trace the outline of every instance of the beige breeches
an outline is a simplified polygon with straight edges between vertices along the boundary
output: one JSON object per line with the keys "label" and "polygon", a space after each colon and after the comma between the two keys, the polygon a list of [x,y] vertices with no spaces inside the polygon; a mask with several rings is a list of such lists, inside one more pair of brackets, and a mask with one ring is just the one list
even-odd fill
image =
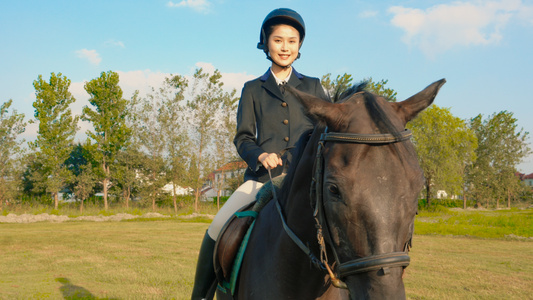
{"label": "beige breeches", "polygon": [[210,237],[214,240],[216,240],[222,228],[230,217],[242,207],[250,203],[255,200],[256,195],[259,190],[263,185],[262,183],[250,180],[248,180],[237,189],[230,197],[216,215],[208,229],[208,233]]}

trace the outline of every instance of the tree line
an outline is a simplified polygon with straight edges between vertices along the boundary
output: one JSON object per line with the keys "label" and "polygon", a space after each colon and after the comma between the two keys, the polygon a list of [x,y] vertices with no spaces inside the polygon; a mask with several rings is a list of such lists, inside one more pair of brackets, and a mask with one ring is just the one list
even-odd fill
{"label": "tree line", "polygon": [[[238,159],[232,141],[235,131],[235,117],[238,98],[235,90],[227,91],[223,90],[222,74],[217,70],[210,74],[199,68],[190,79],[180,75],[166,77],[161,86],[141,95],[138,91],[129,99],[124,99],[117,72],[102,72],[99,77],[85,83],[84,89],[90,97],[80,116],[73,115],[70,107],[76,100],[69,91],[71,81],[60,73],[51,73],[49,80],[44,80],[41,74],[33,83],[35,89],[34,118],[29,123],[38,123],[37,138],[24,146],[25,141],[18,138],[26,129],[25,116],[11,109],[12,99],[0,105],[0,206],[10,201],[18,201],[25,196],[40,199],[51,197],[57,210],[60,192],[66,191],[75,196],[83,210],[83,201],[101,190],[105,209],[109,208],[110,195],[128,207],[133,196],[154,208],[161,199],[170,197],[161,190],[165,185],[172,184],[172,203],[176,213],[178,208],[177,187],[191,187],[194,192],[194,207],[196,212],[201,188],[210,173],[227,162]],[[527,143],[528,133],[519,128],[512,112],[504,111],[486,117],[479,115],[467,120],[453,116],[449,109],[434,104],[408,125],[413,132],[413,140],[426,180],[424,195],[429,206],[439,190],[444,190],[450,194],[463,196],[465,208],[467,199],[473,200],[479,206],[498,206],[504,198],[510,207],[511,199],[531,197],[531,191],[521,184],[516,176],[516,166],[532,151]],[[353,75],[345,74],[332,78],[330,73],[322,77],[322,85],[330,95],[339,94],[353,84]],[[369,77],[365,81],[368,90],[384,96],[390,101],[396,101],[396,92],[387,86],[387,80],[375,82]],[[88,122],[93,127],[85,132],[87,139],[83,142],[75,142],[79,119]]]}
{"label": "tree line", "polygon": [[[90,97],[80,116],[73,116],[70,106],[76,100],[69,91],[70,81],[65,75],[52,73],[49,80],[44,80],[41,74],[33,83],[36,97],[34,118],[28,122],[38,123],[37,137],[24,148],[25,140],[16,139],[25,129],[24,115],[13,110],[9,113],[12,99],[1,106],[1,128],[0,203],[16,200],[25,195],[40,198],[51,197],[57,210],[60,192],[65,191],[73,194],[83,209],[83,201],[97,192],[103,192],[104,209],[109,209],[109,194],[120,200],[128,207],[133,195],[151,204],[155,210],[157,201],[166,196],[161,189],[170,182],[173,186],[173,209],[178,210],[176,189],[180,186],[194,188],[196,209],[202,184],[210,172],[225,162],[237,159],[232,142],[235,127],[236,91],[224,91],[220,73],[217,69],[211,74],[197,68],[191,79],[178,75],[168,76],[159,88],[152,88],[145,96],[136,91],[130,99],[124,99],[117,72],[102,72],[99,77],[85,83],[84,89]],[[83,142],[74,142],[80,119],[92,125],[91,129],[86,131],[87,139]]]}

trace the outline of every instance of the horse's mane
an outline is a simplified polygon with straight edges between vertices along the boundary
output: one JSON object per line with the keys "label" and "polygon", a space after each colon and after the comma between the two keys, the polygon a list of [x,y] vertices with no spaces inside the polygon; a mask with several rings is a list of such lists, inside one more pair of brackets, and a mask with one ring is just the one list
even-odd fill
{"label": "horse's mane", "polygon": [[393,125],[389,118],[385,113],[382,108],[378,103],[376,99],[376,95],[368,90],[369,81],[363,81],[359,83],[354,85],[343,92],[337,91],[333,100],[334,103],[341,103],[348,99],[353,95],[357,93],[363,93],[365,106],[370,117],[381,133],[391,133],[397,138],[401,135]]}
{"label": "horse's mane", "polygon": [[302,157],[307,145],[311,138],[314,134],[317,129],[318,125],[314,129],[308,130],[301,135],[299,139],[295,145],[295,148],[291,149],[292,156],[291,163],[288,169],[287,174],[283,181],[283,184],[280,190],[281,199],[286,199],[290,190],[291,184],[295,176],[296,170],[299,163]]}
{"label": "horse's mane", "polygon": [[365,106],[371,118],[374,123],[378,128],[381,133],[389,133],[397,138],[401,138],[401,132],[397,130],[393,124],[390,119],[376,100],[376,95],[370,92],[364,91],[365,102]]}
{"label": "horse's mane", "polygon": [[333,103],[342,102],[342,100],[345,100],[354,94],[365,90],[368,84],[368,81],[363,81],[361,82],[353,85],[347,89],[346,90],[342,90],[342,86],[338,86],[336,90],[335,91],[333,98],[331,99]]}

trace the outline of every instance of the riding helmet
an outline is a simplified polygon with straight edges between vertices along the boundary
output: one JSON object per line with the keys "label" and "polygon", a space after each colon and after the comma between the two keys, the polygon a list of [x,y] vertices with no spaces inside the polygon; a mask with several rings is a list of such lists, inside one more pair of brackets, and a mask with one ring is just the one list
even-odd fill
{"label": "riding helmet", "polygon": [[282,24],[286,24],[292,26],[298,30],[300,35],[300,43],[304,43],[303,42],[305,35],[305,24],[303,18],[295,11],[291,9],[285,8],[279,8],[270,12],[265,18],[262,24],[261,29],[260,36],[260,40],[257,46],[258,49],[262,49],[268,55],[268,48],[266,45],[268,37],[266,35],[266,28],[273,25]]}

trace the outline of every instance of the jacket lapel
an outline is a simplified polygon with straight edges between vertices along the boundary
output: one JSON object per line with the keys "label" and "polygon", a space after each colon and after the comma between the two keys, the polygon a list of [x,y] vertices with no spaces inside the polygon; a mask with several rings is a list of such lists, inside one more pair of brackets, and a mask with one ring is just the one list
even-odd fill
{"label": "jacket lapel", "polygon": [[[270,67],[265,74],[261,77],[261,81],[263,81],[263,87],[280,100],[285,99],[280,89],[277,84],[275,78],[271,74]],[[296,88],[301,84],[301,78],[304,77],[293,68],[292,74],[288,81],[289,85]]]}
{"label": "jacket lapel", "polygon": [[263,82],[263,87],[277,98],[280,100],[283,100],[283,96],[280,89],[277,85],[275,78],[272,76],[268,76],[268,77],[264,83]]}
{"label": "jacket lapel", "polygon": [[304,77],[293,68],[293,70],[291,76],[288,81],[288,84],[293,87],[297,88],[301,83],[301,79]]}

